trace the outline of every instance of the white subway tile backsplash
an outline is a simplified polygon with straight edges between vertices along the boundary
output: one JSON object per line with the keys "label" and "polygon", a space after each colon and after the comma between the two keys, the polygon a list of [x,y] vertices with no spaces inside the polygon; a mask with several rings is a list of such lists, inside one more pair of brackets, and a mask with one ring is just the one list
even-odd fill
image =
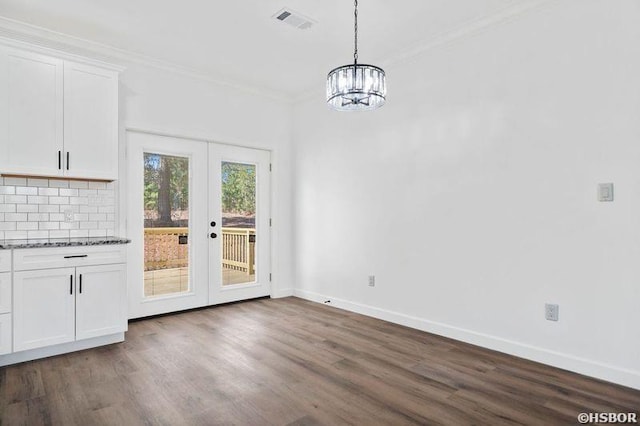
{"label": "white subway tile backsplash", "polygon": [[100,213],[96,213],[94,214],[89,214],[88,220],[93,221],[106,221],[106,214]]}
{"label": "white subway tile backsplash", "polygon": [[26,213],[5,213],[5,222],[10,222],[27,221],[28,219],[28,214]]}
{"label": "white subway tile backsplash", "polygon": [[36,187],[16,187],[14,192],[18,195],[38,195],[38,188]]}
{"label": "white subway tile backsplash", "polygon": [[49,181],[49,187],[52,188],[69,188],[69,181],[65,180],[51,179]]}
{"label": "white subway tile backsplash", "polygon": [[78,194],[79,189],[59,189],[59,195],[62,196],[77,196]]}
{"label": "white subway tile backsplash", "polygon": [[89,230],[89,236],[92,237],[106,237],[107,235],[107,231],[105,230],[99,230],[95,229],[97,230]]}
{"label": "white subway tile backsplash", "polygon": [[5,195],[5,203],[10,204],[22,204],[27,203],[27,196],[21,195]]}
{"label": "white subway tile backsplash", "polygon": [[27,231],[27,238],[32,239],[39,239],[48,238],[49,236],[49,232],[47,231],[43,231],[37,230],[39,231]]}
{"label": "white subway tile backsplash", "polygon": [[16,222],[0,222],[0,231],[12,231],[16,230]]}
{"label": "white subway tile backsplash", "polygon": [[89,198],[87,197],[69,197],[69,204],[74,205],[88,205],[89,203]]}
{"label": "white subway tile backsplash", "polygon": [[106,189],[106,183],[102,182],[88,182],[88,188],[93,189]]}
{"label": "white subway tile backsplash", "polygon": [[49,237],[52,238],[69,238],[70,234],[69,235],[70,231],[68,230],[52,230],[50,231],[49,232]]}
{"label": "white subway tile backsplash", "polygon": [[37,187],[48,187],[49,185],[49,180],[47,179],[33,178],[28,178],[27,184],[28,186]]}
{"label": "white subway tile backsplash", "polygon": [[64,205],[69,204],[69,197],[65,197],[54,196],[50,197],[49,198],[49,204],[60,205]]}
{"label": "white subway tile backsplash", "polygon": [[19,213],[34,213],[38,212],[38,205],[34,204],[20,204],[16,205],[16,211]]}
{"label": "white subway tile backsplash", "polygon": [[[28,234],[26,233],[29,231],[6,231],[5,234],[5,239],[26,239]],[[15,222],[12,223],[15,225]]]}
{"label": "white subway tile backsplash", "polygon": [[26,178],[5,177],[4,180],[4,185],[21,186],[26,186],[27,182]]}
{"label": "white subway tile backsplash", "polygon": [[79,222],[61,222],[60,225],[60,229],[63,230],[74,230],[79,229]]}
{"label": "white subway tile backsplash", "polygon": [[77,213],[75,214],[74,215],[74,220],[79,222],[82,221],[88,221],[89,219],[89,214],[81,213]]}
{"label": "white subway tile backsplash", "polygon": [[17,222],[16,225],[16,229],[19,230],[38,230],[38,222]]}
{"label": "white subway tile backsplash", "polygon": [[49,196],[58,196],[59,193],[57,188],[38,188],[38,195]]}
{"label": "white subway tile backsplash", "polygon": [[[0,177],[0,239],[51,238],[60,238],[98,236],[115,236],[115,187],[113,183],[79,181],[54,179]],[[64,222],[66,210],[71,211],[74,216],[74,222]]]}
{"label": "white subway tile backsplash", "polygon": [[39,229],[42,230],[59,230],[60,228],[60,222],[39,222]]}
{"label": "white subway tile backsplash", "polygon": [[48,202],[48,197],[44,196],[28,196],[28,203],[31,204],[47,204]]}
{"label": "white subway tile backsplash", "polygon": [[47,221],[49,220],[49,214],[47,213],[29,213],[28,216],[28,221],[32,222]]}
{"label": "white subway tile backsplash", "polygon": [[43,204],[36,207],[38,207],[38,211],[42,213],[56,213],[60,212],[60,206],[58,205],[53,205]]}
{"label": "white subway tile backsplash", "polygon": [[70,233],[70,237],[73,238],[79,238],[88,237],[89,235],[89,231],[87,230],[71,230]]}
{"label": "white subway tile backsplash", "polygon": [[88,187],[88,182],[82,181],[70,181],[69,184],[69,188],[83,189],[87,189]]}

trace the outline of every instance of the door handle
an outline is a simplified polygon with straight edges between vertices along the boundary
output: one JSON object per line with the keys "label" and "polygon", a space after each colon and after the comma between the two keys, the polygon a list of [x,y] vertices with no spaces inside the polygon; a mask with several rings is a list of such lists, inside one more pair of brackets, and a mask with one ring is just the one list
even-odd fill
{"label": "door handle", "polygon": [[70,295],[73,295],[73,275],[70,275]]}
{"label": "door handle", "polygon": [[59,150],[58,153],[58,169],[61,170],[62,170],[62,151]]}
{"label": "door handle", "polygon": [[215,227],[216,226],[216,222],[214,221],[213,220],[210,224],[211,227]]}
{"label": "door handle", "polygon": [[81,295],[82,291],[82,274],[79,274],[79,292]]}
{"label": "door handle", "polygon": [[70,155],[69,151],[67,151],[66,156],[66,170],[69,170],[70,166]]}
{"label": "door handle", "polygon": [[210,237],[215,239],[216,237],[217,239],[217,235],[216,233],[212,233],[211,232]]}

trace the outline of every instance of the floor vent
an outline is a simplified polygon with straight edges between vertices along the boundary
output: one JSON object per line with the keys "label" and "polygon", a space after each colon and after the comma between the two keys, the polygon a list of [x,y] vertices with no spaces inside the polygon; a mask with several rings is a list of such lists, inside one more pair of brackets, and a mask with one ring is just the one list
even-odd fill
{"label": "floor vent", "polygon": [[305,16],[298,12],[294,11],[289,8],[283,8],[271,17],[275,19],[288,24],[299,29],[305,30],[313,26],[317,22],[312,19]]}

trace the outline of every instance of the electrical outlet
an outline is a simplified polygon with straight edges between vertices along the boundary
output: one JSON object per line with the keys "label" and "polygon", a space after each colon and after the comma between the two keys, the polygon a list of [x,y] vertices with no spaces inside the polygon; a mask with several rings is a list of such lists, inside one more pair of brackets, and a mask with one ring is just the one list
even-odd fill
{"label": "electrical outlet", "polygon": [[375,277],[374,275],[370,275],[368,278],[368,284],[370,287],[374,287],[375,285]]}
{"label": "electrical outlet", "polygon": [[74,214],[72,209],[65,209],[64,212],[64,221],[68,223],[71,222],[73,222],[74,218]]}
{"label": "electrical outlet", "polygon": [[558,321],[559,317],[559,305],[557,304],[551,304],[547,303],[546,305],[545,303],[545,318],[550,321]]}

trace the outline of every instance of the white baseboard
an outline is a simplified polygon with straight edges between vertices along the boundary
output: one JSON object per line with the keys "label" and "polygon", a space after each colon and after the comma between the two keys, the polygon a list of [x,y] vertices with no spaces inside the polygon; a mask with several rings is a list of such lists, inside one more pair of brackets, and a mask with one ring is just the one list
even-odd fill
{"label": "white baseboard", "polygon": [[279,289],[272,291],[271,296],[273,298],[282,298],[287,297],[294,296],[294,289],[292,288],[287,288],[283,289]]}
{"label": "white baseboard", "polygon": [[294,295],[301,298],[315,302],[320,303],[330,300],[330,306],[387,321],[460,341],[545,364],[555,367],[640,390],[640,372],[626,369],[571,355],[514,341],[416,317],[336,298],[329,296],[303,290],[295,289]]}
{"label": "white baseboard", "polygon": [[0,356],[0,366],[4,366],[53,356],[87,349],[110,344],[122,342],[125,340],[125,332],[104,336],[61,344],[35,349],[17,352]]}

